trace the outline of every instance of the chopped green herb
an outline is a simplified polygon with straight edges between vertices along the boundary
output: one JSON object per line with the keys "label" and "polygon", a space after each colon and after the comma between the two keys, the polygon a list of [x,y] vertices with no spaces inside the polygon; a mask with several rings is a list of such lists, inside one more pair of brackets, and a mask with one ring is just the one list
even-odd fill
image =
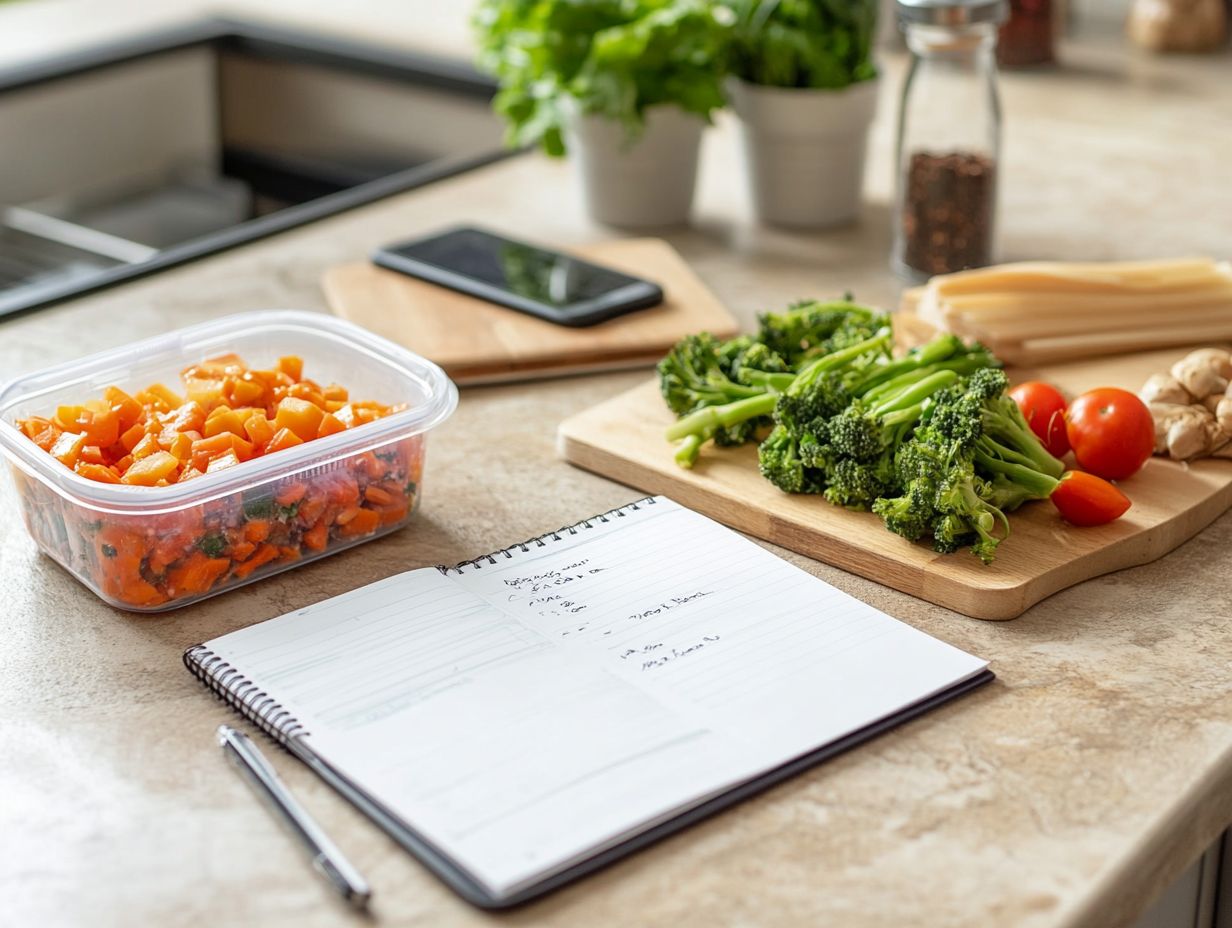
{"label": "chopped green herb", "polygon": [[284,522],[288,521],[296,516],[301,503],[297,502],[288,506],[277,506],[277,517]]}
{"label": "chopped green herb", "polygon": [[405,490],[405,494],[409,497],[413,497],[417,491],[417,485],[415,481],[409,480],[406,485]]}
{"label": "chopped green herb", "polygon": [[101,548],[103,555],[108,558],[112,558],[116,556],[117,552],[115,548],[108,544],[103,544]]}
{"label": "chopped green herb", "polygon": [[272,497],[265,497],[260,499],[250,500],[244,503],[243,510],[246,519],[252,520],[269,518],[273,514],[274,506],[274,501]]}
{"label": "chopped green herb", "polygon": [[209,558],[216,558],[221,556],[227,545],[225,537],[221,534],[215,533],[204,537],[199,543],[199,547]]}
{"label": "chopped green herb", "polygon": [[397,450],[386,450],[376,452],[375,455],[378,459],[390,464],[399,463],[399,454]]}

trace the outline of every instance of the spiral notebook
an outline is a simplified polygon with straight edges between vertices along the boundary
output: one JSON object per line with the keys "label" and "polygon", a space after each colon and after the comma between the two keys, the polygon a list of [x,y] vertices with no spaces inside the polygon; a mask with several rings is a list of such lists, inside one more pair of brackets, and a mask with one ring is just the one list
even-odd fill
{"label": "spiral notebook", "polygon": [[210,689],[302,760],[469,901],[486,908],[514,905],[559,886],[989,680],[987,664],[850,597],[718,524],[663,497],[652,497],[462,564],[410,571],[191,648],[184,662]]}

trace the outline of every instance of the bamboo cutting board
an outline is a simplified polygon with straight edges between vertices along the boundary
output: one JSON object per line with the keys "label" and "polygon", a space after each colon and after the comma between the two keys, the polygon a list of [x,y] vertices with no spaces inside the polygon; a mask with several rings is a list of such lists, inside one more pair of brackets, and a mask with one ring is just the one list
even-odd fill
{"label": "bamboo cutting board", "polygon": [[[1232,460],[1200,460],[1188,466],[1156,457],[1122,485],[1133,506],[1118,522],[1094,528],[1075,528],[1061,521],[1049,502],[1031,503],[1010,515],[1012,534],[999,548],[996,560],[987,568],[967,551],[939,556],[925,543],[913,544],[885,530],[876,515],[833,507],[818,497],[785,495],[758,474],[755,448],[717,449],[708,445],[692,472],[678,468],[662,432],[673,419],[659,396],[657,383],[649,382],[566,420],[559,428],[559,451],[569,462],[649,493],[664,494],[731,527],[975,618],[1009,620],[1052,593],[1099,575],[1159,558],[1201,530],[1232,505]],[[1011,372],[1012,380],[1045,379],[1074,394],[1094,387],[1110,385],[1136,390],[1149,374],[1165,369],[1186,350],[1171,350]]]}
{"label": "bamboo cutting board", "polygon": [[491,383],[652,365],[683,335],[704,330],[726,339],[737,332],[737,322],[671,246],[658,238],[617,241],[575,249],[577,255],[654,281],[664,289],[665,299],[660,305],[585,328],[560,326],[364,262],[335,267],[326,272],[322,284],[332,312],[409,348],[440,365],[460,385]]}

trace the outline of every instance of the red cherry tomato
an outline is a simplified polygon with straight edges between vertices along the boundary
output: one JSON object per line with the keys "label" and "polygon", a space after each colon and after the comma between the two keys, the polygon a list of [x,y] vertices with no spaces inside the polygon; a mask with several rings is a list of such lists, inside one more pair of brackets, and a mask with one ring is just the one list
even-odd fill
{"label": "red cherry tomato", "polygon": [[1092,526],[1104,524],[1120,517],[1130,508],[1131,502],[1125,494],[1111,483],[1095,475],[1079,471],[1069,471],[1064,474],[1050,498],[1065,520],[1077,526]]}
{"label": "red cherry tomato", "polygon": [[1038,381],[1030,381],[1016,386],[1008,393],[1018,406],[1031,429],[1054,457],[1062,458],[1071,449],[1067,436],[1065,415],[1067,406],[1065,398],[1054,386]]}
{"label": "red cherry tomato", "polygon": [[1074,400],[1067,415],[1067,437],[1080,467],[1091,473],[1110,480],[1124,479],[1137,472],[1154,451],[1154,423],[1149,409],[1136,395],[1123,389],[1106,387],[1088,391]]}

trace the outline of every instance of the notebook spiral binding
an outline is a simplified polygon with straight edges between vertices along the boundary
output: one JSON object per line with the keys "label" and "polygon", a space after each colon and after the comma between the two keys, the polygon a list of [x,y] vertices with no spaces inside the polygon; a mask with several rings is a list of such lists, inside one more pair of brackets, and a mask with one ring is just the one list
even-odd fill
{"label": "notebook spiral binding", "polygon": [[197,645],[184,652],[183,659],[185,666],[218,698],[229,705],[271,737],[284,745],[291,739],[309,734],[305,727],[280,704],[221,657],[203,645]]}
{"label": "notebook spiral binding", "polygon": [[468,568],[475,570],[481,569],[486,565],[496,565],[498,557],[511,558],[515,552],[527,553],[532,545],[536,547],[547,547],[548,540],[561,541],[563,535],[576,536],[581,529],[593,528],[595,523],[608,523],[614,518],[624,518],[629,512],[638,510],[645,506],[656,505],[657,499],[651,495],[623,506],[617,507],[600,514],[526,540],[493,552],[449,566],[438,566],[437,570],[446,575],[452,572],[461,574]]}

